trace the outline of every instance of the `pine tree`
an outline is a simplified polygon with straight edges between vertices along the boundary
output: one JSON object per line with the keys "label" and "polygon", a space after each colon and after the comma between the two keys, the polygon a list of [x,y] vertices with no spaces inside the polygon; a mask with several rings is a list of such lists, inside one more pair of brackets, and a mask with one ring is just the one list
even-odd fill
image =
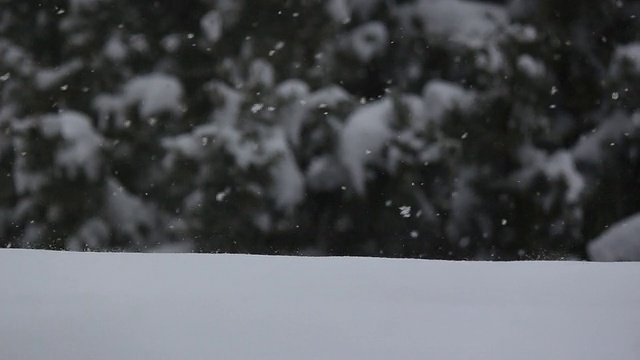
{"label": "pine tree", "polygon": [[177,241],[205,251],[502,259],[584,257],[586,243],[612,222],[638,211],[638,89],[638,47],[637,4],[599,0],[594,3],[515,0],[507,6],[465,0],[361,1],[334,0],[248,1],[208,0],[127,2],[122,0],[26,2],[5,0],[0,21],[0,171],[0,244],[51,248],[140,250]]}

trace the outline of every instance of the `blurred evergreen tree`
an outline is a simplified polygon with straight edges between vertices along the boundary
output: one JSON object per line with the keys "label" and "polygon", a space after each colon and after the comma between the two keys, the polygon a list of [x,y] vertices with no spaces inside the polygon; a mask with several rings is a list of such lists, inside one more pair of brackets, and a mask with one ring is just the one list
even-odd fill
{"label": "blurred evergreen tree", "polygon": [[501,259],[583,257],[586,242],[613,222],[640,210],[638,108],[638,6],[633,2],[598,0],[591,3],[518,0],[501,7],[500,1],[270,0],[266,1],[196,0],[183,1],[63,0],[40,2],[2,0],[0,22],[0,244],[51,248],[140,250],[176,241],[190,243],[199,251],[206,251]]}

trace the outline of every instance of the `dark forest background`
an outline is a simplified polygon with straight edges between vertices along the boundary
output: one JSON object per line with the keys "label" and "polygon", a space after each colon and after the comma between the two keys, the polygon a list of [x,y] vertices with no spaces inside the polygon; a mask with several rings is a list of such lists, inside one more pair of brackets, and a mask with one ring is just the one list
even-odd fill
{"label": "dark forest background", "polygon": [[455,259],[585,259],[589,243],[618,220],[640,213],[640,3],[631,1],[523,0],[506,1],[383,0],[187,0],[183,1],[65,0],[36,1],[0,0],[0,247],[14,247],[102,251],[184,251],[322,255],[353,255]]}

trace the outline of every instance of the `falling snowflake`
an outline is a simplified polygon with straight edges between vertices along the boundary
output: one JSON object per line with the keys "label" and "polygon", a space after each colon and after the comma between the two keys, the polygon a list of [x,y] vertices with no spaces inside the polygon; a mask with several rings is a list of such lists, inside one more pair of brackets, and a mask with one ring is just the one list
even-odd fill
{"label": "falling snowflake", "polygon": [[264,105],[265,104],[259,103],[255,103],[257,104],[253,104],[251,108],[251,112],[255,114],[256,113],[262,109],[263,109]]}
{"label": "falling snowflake", "polygon": [[215,197],[216,197],[216,201],[220,202],[224,200],[226,197],[231,191],[232,190],[228,187],[224,189],[224,191],[217,193]]}
{"label": "falling snowflake", "polygon": [[411,207],[409,206],[402,206],[398,208],[400,211],[400,215],[403,217],[407,218],[411,217]]}

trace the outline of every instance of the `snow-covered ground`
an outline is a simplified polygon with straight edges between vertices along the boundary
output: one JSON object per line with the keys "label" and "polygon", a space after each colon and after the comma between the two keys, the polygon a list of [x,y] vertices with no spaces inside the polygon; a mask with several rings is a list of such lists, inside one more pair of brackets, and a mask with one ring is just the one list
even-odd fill
{"label": "snow-covered ground", "polygon": [[114,254],[0,250],[0,359],[22,360],[179,359],[503,359],[580,359],[640,359],[640,263],[529,262],[509,263],[453,262],[359,258],[308,258],[229,255],[161,254]]}

